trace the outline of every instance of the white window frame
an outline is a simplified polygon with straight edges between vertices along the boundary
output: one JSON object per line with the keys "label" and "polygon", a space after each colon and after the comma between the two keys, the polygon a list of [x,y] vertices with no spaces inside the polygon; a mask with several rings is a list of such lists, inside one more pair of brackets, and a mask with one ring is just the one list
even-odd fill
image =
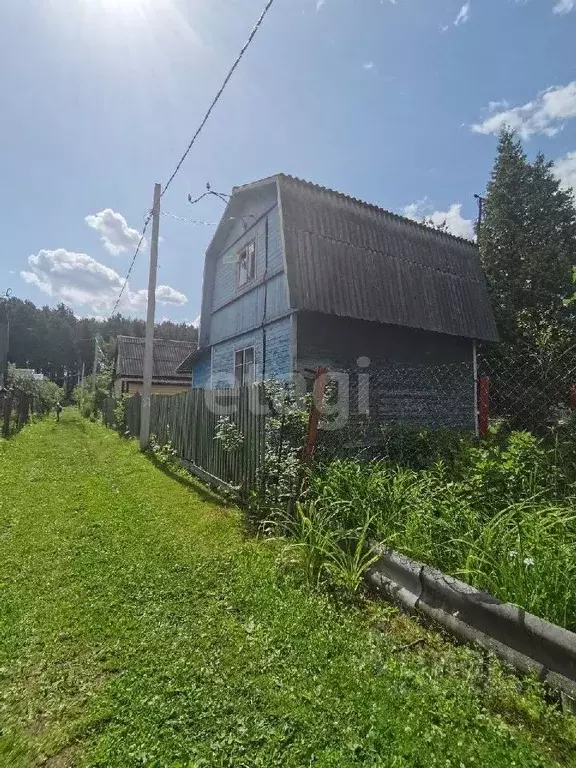
{"label": "white window frame", "polygon": [[251,240],[237,252],[237,268],[236,272],[237,284],[237,288],[241,289],[255,279],[256,267],[256,240]]}
{"label": "white window frame", "polygon": [[[249,385],[254,383],[256,378],[255,373],[255,346],[248,346],[235,350],[233,361],[234,366],[233,370],[235,385],[238,387]],[[246,353],[251,353],[251,361],[246,359],[250,356]]]}

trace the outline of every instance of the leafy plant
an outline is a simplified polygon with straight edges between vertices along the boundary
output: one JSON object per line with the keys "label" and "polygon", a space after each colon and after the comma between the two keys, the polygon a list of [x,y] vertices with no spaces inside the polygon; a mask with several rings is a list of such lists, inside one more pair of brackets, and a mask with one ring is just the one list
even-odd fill
{"label": "leafy plant", "polygon": [[165,442],[159,442],[156,435],[150,435],[149,442],[149,449],[155,460],[165,466],[173,466],[176,462],[178,454],[169,439]]}
{"label": "leafy plant", "polygon": [[298,554],[309,584],[315,588],[322,586],[330,586],[340,591],[347,597],[351,598],[357,595],[364,583],[364,574],[368,567],[376,561],[377,557],[368,545],[368,538],[371,527],[371,521],[368,517],[363,524],[355,529],[342,528],[338,523],[336,516],[327,509],[312,502],[304,504],[297,502],[294,515],[285,519],[285,529],[290,541],[286,548],[286,552]]}
{"label": "leafy plant", "polygon": [[130,395],[124,392],[117,400],[114,409],[114,423],[119,434],[123,436],[128,436],[129,434],[128,430],[126,406]]}
{"label": "leafy plant", "polygon": [[257,488],[253,491],[248,499],[248,514],[259,525],[269,529],[271,521],[282,520],[287,509],[291,507],[296,498],[303,479],[303,471],[301,461],[301,452],[304,444],[310,405],[310,397],[297,391],[292,383],[269,380],[263,386],[269,415],[266,419],[262,460],[258,472]]}
{"label": "leafy plant", "polygon": [[7,379],[8,387],[17,389],[37,399],[38,403],[39,409],[49,411],[55,407],[56,403],[64,401],[64,391],[53,382],[47,379],[39,380],[31,376],[18,371],[14,365],[9,364]]}
{"label": "leafy plant", "polygon": [[231,453],[239,449],[244,444],[244,436],[236,425],[229,416],[221,416],[216,425],[215,434],[214,439],[220,442],[224,450]]}
{"label": "leafy plant", "polygon": [[366,524],[368,535],[414,558],[461,577],[501,598],[569,628],[576,628],[576,603],[571,586],[576,575],[576,521],[573,513],[574,487],[562,473],[558,458],[559,453],[569,454],[572,437],[570,430],[551,444],[526,432],[497,434],[481,445],[471,445],[450,465],[440,461],[429,468],[418,471],[394,466],[387,462],[334,461],[317,469],[308,482],[307,498],[321,521],[326,514],[333,531],[340,529],[340,542],[345,538],[343,531],[350,531],[353,539]]}

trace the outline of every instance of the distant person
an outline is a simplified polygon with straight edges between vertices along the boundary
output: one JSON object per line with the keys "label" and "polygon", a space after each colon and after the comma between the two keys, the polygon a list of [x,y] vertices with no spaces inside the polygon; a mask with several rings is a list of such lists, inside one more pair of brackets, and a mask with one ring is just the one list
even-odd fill
{"label": "distant person", "polygon": [[60,420],[60,415],[63,409],[59,401],[55,404],[56,416],[57,422],[61,421]]}

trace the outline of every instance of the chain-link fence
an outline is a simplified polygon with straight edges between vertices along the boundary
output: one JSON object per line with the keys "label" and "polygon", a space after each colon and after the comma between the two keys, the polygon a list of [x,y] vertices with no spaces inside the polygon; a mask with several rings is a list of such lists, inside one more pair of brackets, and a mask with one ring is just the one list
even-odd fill
{"label": "chain-link fence", "polygon": [[540,437],[549,437],[570,422],[576,405],[576,349],[566,351],[559,358],[550,354],[510,356],[495,348],[487,351],[481,350],[474,360],[436,365],[408,365],[393,362],[351,370],[329,371],[322,374],[325,378],[316,451],[321,458],[387,458],[422,465],[438,456],[435,446],[458,438],[485,438],[496,429],[529,431]]}
{"label": "chain-link fence", "polygon": [[[298,475],[297,464],[311,460],[328,461],[335,458],[384,459],[418,468],[428,465],[454,450],[464,441],[486,438],[490,429],[527,430],[539,436],[554,435],[554,430],[568,423],[576,401],[576,357],[567,352],[560,362],[529,357],[520,360],[480,351],[473,360],[435,365],[412,365],[397,363],[358,366],[353,370],[319,370],[314,380],[291,383],[272,382],[224,390],[194,390],[178,396],[156,396],[152,398],[152,432],[161,444],[173,443],[179,457],[232,486],[239,487],[243,496],[268,485],[275,488],[273,502],[294,490]],[[139,433],[140,397],[134,397],[124,401],[122,431],[135,437]],[[105,401],[102,415],[107,426],[114,426],[116,400]]]}
{"label": "chain-link fence", "polygon": [[478,368],[481,406],[485,409],[489,425],[502,423],[515,430],[527,430],[541,436],[566,422],[576,406],[576,347],[570,347],[559,352],[553,347],[544,347],[540,349],[518,347],[510,351],[495,347],[478,354]]}

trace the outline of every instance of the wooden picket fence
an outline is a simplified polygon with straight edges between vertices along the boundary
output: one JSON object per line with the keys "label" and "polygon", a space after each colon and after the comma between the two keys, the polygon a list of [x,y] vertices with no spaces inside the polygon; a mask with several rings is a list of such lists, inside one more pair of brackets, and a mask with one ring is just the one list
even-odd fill
{"label": "wooden picket fence", "polygon": [[[150,432],[161,446],[170,443],[183,464],[202,479],[229,490],[234,490],[243,498],[256,486],[259,469],[262,465],[265,448],[265,393],[262,384],[239,388],[214,390],[192,389],[178,395],[156,395],[151,397],[151,423]],[[215,439],[216,428],[222,415],[228,415],[243,437],[241,447],[228,451],[220,440]],[[126,432],[133,437],[139,436],[141,397],[136,395],[125,401]],[[109,427],[115,427],[114,416],[115,400],[109,397],[102,405],[103,422]]]}

